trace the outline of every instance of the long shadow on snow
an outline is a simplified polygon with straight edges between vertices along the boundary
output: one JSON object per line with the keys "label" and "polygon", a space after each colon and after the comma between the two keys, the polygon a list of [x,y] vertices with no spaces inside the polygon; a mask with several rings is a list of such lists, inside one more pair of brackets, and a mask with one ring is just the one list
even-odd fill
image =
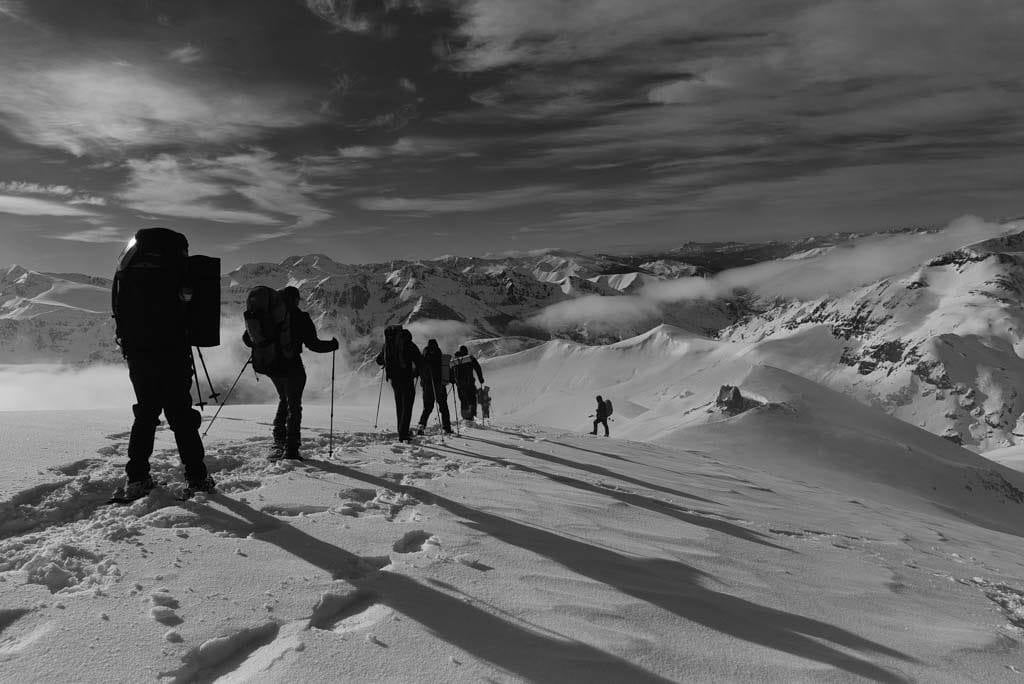
{"label": "long shadow on snow", "polygon": [[[680,471],[634,460],[623,456],[595,450],[586,448],[573,443],[560,442],[548,439],[544,441],[550,444],[573,449],[596,455],[647,467],[665,471],[680,475],[687,475],[687,473]],[[703,452],[681,449],[682,452],[701,456]]]}
{"label": "long shadow on snow", "polygon": [[324,470],[415,497],[426,503],[439,506],[465,520],[465,525],[507,543],[546,557],[576,573],[612,587],[623,593],[689,620],[738,639],[826,664],[859,676],[882,682],[906,682],[910,679],[864,659],[849,655],[819,639],[846,648],[908,662],[918,662],[912,657],[828,623],[764,606],[704,587],[699,580],[707,574],[691,566],[674,560],[651,558],[636,558],[471,508],[418,487],[404,486],[351,468],[322,461],[311,461]]}
{"label": "long shadow on snow", "polygon": [[759,544],[790,553],[796,553],[792,549],[772,543],[766,535],[710,516],[719,515],[710,511],[697,511],[681,507],[670,502],[653,499],[637,494],[599,486],[585,481],[532,468],[528,466],[501,458],[487,456],[449,446],[437,446],[438,450],[446,450],[472,458],[485,460],[503,465],[510,465],[522,470],[580,490],[610,497],[633,506],[668,516],[687,523],[733,536],[743,540]]}
{"label": "long shadow on snow", "polygon": [[488,445],[504,449],[513,449],[527,456],[574,469],[586,471],[598,475],[619,480],[648,489],[683,498],[690,499],[704,503],[715,504],[716,502],[699,496],[651,483],[612,471],[600,466],[573,461],[520,446],[474,437],[465,436],[463,439],[478,441]]}
{"label": "long shadow on snow", "polygon": [[[581,642],[550,637],[521,627],[398,573],[377,572],[379,565],[310,535],[291,525],[227,496],[215,495],[210,499],[222,505],[238,518],[203,506],[201,513],[205,520],[237,534],[255,533],[258,540],[270,543],[328,573],[335,579],[345,579],[375,595],[375,599],[419,623],[443,640],[496,666],[530,681],[548,681],[553,673],[568,670],[573,681],[626,681],[644,684],[668,684],[669,680],[651,673],[623,659]],[[321,461],[309,460],[311,464],[393,490],[394,483]],[[186,504],[199,512],[199,504]]]}

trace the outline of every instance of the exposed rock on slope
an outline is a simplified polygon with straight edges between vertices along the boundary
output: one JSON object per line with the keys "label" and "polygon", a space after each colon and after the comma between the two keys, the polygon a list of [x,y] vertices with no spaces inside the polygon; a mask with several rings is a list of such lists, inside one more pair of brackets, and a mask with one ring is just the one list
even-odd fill
{"label": "exposed rock on slope", "polygon": [[991,448],[1011,444],[1024,434],[1024,400],[1018,388],[1024,387],[1024,336],[1024,310],[1021,299],[1024,288],[1024,236],[1017,234],[977,244],[939,257],[915,271],[855,290],[845,295],[783,305],[723,331],[723,340],[751,344],[750,357],[793,371],[881,407],[893,415],[959,443]]}

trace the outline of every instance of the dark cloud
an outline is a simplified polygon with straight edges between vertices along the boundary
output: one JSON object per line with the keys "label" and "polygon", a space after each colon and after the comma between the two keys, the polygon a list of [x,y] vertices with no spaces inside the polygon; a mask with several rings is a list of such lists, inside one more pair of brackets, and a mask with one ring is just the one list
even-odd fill
{"label": "dark cloud", "polygon": [[595,246],[614,243],[627,230],[632,240],[664,241],[719,236],[750,238],[945,220],[968,211],[990,216],[1021,214],[1012,181],[1024,138],[1024,11],[1015,0],[988,0],[982,8],[955,0],[515,0],[226,0],[215,2],[92,0],[0,1],[0,187],[73,187],[76,196],[8,191],[0,209],[14,222],[0,238],[3,253],[57,253],[48,235],[100,246],[124,227],[157,220],[206,233],[214,246],[239,248],[238,259],[270,257],[315,242],[316,251],[354,251],[377,259],[390,256],[399,235],[404,249],[424,254],[516,249],[557,242],[559,234]]}

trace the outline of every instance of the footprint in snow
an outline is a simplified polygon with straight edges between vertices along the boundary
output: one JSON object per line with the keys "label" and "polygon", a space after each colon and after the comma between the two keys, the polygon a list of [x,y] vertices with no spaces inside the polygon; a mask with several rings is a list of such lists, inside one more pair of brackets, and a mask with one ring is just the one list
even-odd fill
{"label": "footprint in snow", "polygon": [[397,553],[414,553],[422,551],[428,546],[439,548],[440,544],[436,537],[425,531],[421,530],[414,530],[406,533],[392,545],[393,551]]}
{"label": "footprint in snow", "polygon": [[378,602],[376,595],[368,592],[357,591],[346,594],[340,594],[329,592],[322,595],[309,622],[309,628],[332,631],[338,634],[344,634],[366,630],[380,623],[393,613],[392,609]]}

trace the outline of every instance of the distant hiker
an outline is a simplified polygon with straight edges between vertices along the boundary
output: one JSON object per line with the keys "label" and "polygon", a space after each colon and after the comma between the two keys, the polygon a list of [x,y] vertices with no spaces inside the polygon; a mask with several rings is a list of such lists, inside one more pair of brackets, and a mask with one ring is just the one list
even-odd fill
{"label": "distant hiker", "polygon": [[599,395],[596,397],[597,405],[594,422],[593,423],[593,431],[589,434],[598,435],[597,429],[599,424],[604,426],[604,436],[609,437],[609,429],[607,421],[612,412],[610,400],[606,401]]}
{"label": "distant hiker", "polygon": [[191,338],[205,333],[196,329],[191,303],[196,292],[188,276],[188,242],[184,235],[165,228],[149,228],[138,231],[121,254],[112,285],[112,304],[116,340],[127,363],[136,401],[133,407],[134,419],[128,443],[125,482],[114,492],[114,499],[127,501],[145,497],[156,484],[150,475],[150,462],[161,411],[174,434],[185,477],[184,497],[199,491],[211,491],[215,484],[204,463],[204,449],[199,433],[201,414],[192,407],[191,386],[195,368],[190,348]]}
{"label": "distant hiker", "polygon": [[419,423],[418,435],[423,435],[435,402],[441,417],[443,430],[447,433],[452,433],[450,416],[447,399],[447,390],[446,386],[449,381],[450,367],[450,357],[442,353],[435,339],[430,339],[422,354],[423,362],[420,378],[422,388],[423,408]]}
{"label": "distant hiker", "polygon": [[490,418],[490,410],[491,404],[490,389],[487,385],[483,385],[478,392],[478,402],[480,406],[482,414],[482,418],[486,420]]}
{"label": "distant hiker", "polygon": [[384,345],[376,359],[376,363],[384,368],[385,376],[391,383],[395,399],[397,427],[399,441],[410,441],[411,437],[410,427],[415,396],[415,379],[422,375],[423,359],[417,346],[413,343],[411,333],[397,324],[385,328],[384,334],[385,338]]}
{"label": "distant hiker", "polygon": [[460,403],[460,411],[463,419],[470,421],[475,420],[477,404],[477,391],[474,379],[474,373],[482,385],[484,381],[481,367],[476,358],[470,355],[466,346],[461,345],[452,360],[452,370]]}
{"label": "distant hiker", "polygon": [[253,349],[252,360],[254,371],[269,376],[278,394],[279,400],[272,431],[274,445],[271,460],[283,459],[302,460],[299,450],[301,442],[302,397],[307,378],[301,355],[303,345],[315,353],[331,353],[339,348],[338,339],[320,340],[309,314],[299,309],[300,291],[291,285],[279,291],[261,285],[250,291],[244,315],[246,330],[243,334],[243,342]]}

